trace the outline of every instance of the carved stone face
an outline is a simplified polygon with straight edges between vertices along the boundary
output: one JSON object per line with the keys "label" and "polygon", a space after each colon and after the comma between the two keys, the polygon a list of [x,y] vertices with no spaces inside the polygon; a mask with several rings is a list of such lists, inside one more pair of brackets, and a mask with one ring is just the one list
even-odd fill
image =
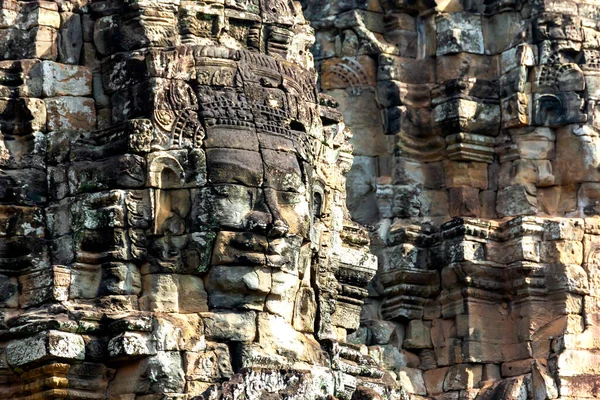
{"label": "carved stone face", "polygon": [[216,224],[218,230],[206,285],[210,308],[224,308],[265,310],[291,320],[293,304],[305,266],[309,263],[310,253],[307,245],[302,251],[302,245],[309,241],[311,191],[301,159],[292,140],[267,133],[258,133],[253,129],[242,129],[231,127],[215,127],[207,130],[206,143],[208,183],[205,192],[212,223]]}

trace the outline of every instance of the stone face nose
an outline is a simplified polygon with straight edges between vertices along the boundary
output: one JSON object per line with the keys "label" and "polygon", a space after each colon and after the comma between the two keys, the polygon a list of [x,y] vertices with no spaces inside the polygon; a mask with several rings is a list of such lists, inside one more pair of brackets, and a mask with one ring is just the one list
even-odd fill
{"label": "stone face nose", "polygon": [[283,215],[281,211],[276,191],[270,188],[263,189],[264,199],[253,205],[253,210],[245,217],[245,228],[249,231],[267,235],[268,237],[275,238],[286,236],[290,230],[290,225]]}
{"label": "stone face nose", "polygon": [[275,189],[265,188],[265,198],[266,204],[269,210],[272,217],[272,222],[267,232],[269,237],[283,237],[289,232],[290,228],[289,224],[282,215],[276,193]]}
{"label": "stone face nose", "polygon": [[252,210],[246,217],[245,224],[245,228],[250,231],[259,233],[263,234],[267,233],[270,223],[271,225],[272,218],[269,212],[257,210]]}

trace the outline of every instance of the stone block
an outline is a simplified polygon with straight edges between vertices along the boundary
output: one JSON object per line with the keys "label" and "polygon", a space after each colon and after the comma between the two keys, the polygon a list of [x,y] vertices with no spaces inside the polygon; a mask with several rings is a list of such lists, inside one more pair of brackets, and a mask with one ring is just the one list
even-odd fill
{"label": "stone block", "polygon": [[558,241],[542,241],[540,249],[540,258],[542,262],[547,263],[576,264],[581,265],[583,261],[583,246],[580,241],[564,240]]}
{"label": "stone block", "polygon": [[177,313],[179,310],[179,299],[177,281],[177,276],[169,274],[152,274],[143,276],[142,281],[144,295],[140,299],[140,305],[143,310],[171,313]]}
{"label": "stone block", "polygon": [[444,188],[445,180],[445,163],[439,162],[422,162],[404,157],[394,157],[394,164],[392,174],[392,183],[396,185],[423,185],[425,189],[440,189]]}
{"label": "stone block", "polygon": [[0,205],[0,237],[22,236],[41,237],[45,237],[44,223],[44,219],[41,208],[28,206],[23,207],[8,205]]}
{"label": "stone block", "polygon": [[483,18],[482,23],[485,51],[486,54],[498,54],[513,47],[517,43],[521,42],[521,36],[527,28],[526,23],[519,12],[515,11],[506,11],[494,15],[488,18]]}
{"label": "stone block", "polygon": [[469,304],[469,315],[456,315],[456,324],[457,336],[463,340],[480,341],[488,343],[503,344],[508,344],[516,342],[517,338],[514,332],[515,325],[510,319],[497,310],[497,307],[484,305],[480,305],[476,304]]}
{"label": "stone block", "polygon": [[28,30],[34,27],[39,26],[45,26],[57,29],[60,27],[61,22],[60,17],[60,13],[55,9],[50,9],[43,6],[38,6],[23,15],[17,26],[19,29]]}
{"label": "stone block", "polygon": [[497,192],[490,190],[480,191],[479,198],[481,206],[481,218],[487,218],[492,219],[497,218],[496,207],[496,202]]}
{"label": "stone block", "polygon": [[444,189],[440,190],[425,190],[420,194],[421,212],[421,216],[426,217],[437,217],[448,218],[450,208],[448,191]]}
{"label": "stone block", "polygon": [[383,252],[382,257],[384,264],[384,270],[389,271],[397,269],[418,269],[423,270],[427,268],[427,259],[428,255],[426,249],[414,245],[409,243],[406,243],[395,246],[387,247]]}
{"label": "stone block", "polygon": [[[529,79],[529,74],[528,67],[524,66],[519,66],[502,75],[499,80],[500,92],[500,98],[503,100],[515,95],[516,94],[529,94],[532,90],[532,85]],[[512,110],[503,107],[502,111],[512,114]]]}
{"label": "stone block", "polygon": [[376,157],[355,156],[353,166],[346,176],[347,182],[347,204],[350,211],[356,221],[360,223],[372,222],[378,220],[379,218],[375,194],[375,182],[376,172],[378,168]]}
{"label": "stone block", "polygon": [[501,99],[502,127],[506,129],[511,128],[525,127],[531,125],[531,122],[533,106],[532,95],[527,93],[523,93],[517,92],[508,97]]}
{"label": "stone block", "polygon": [[462,355],[461,362],[478,363],[499,363],[503,360],[501,349],[505,346],[495,341],[489,341],[467,340],[463,340],[461,348]]}
{"label": "stone block", "polygon": [[45,101],[48,118],[48,129],[51,131],[73,131],[81,133],[94,130],[96,125],[96,116],[95,105],[93,99],[80,97],[56,97],[43,100]]}
{"label": "stone block", "polygon": [[375,90],[364,90],[357,94],[344,90],[329,90],[328,93],[340,103],[338,108],[342,113],[345,122],[348,126],[352,126],[354,134],[350,141],[354,147],[353,155],[360,156],[368,156],[373,157],[389,153],[389,139],[384,133],[381,121],[381,117],[375,96]]}
{"label": "stone block", "polygon": [[473,388],[477,386],[481,380],[482,374],[482,365],[474,364],[458,364],[450,367],[446,375],[443,386],[445,391],[456,390],[461,390]]}
{"label": "stone block", "polygon": [[153,340],[152,335],[148,333],[134,332],[125,332],[111,339],[108,343],[108,354],[114,358],[124,358],[144,356],[153,355],[157,353],[155,340]]}
{"label": "stone block", "polygon": [[410,349],[424,349],[433,347],[431,339],[431,322],[424,322],[420,320],[413,320],[410,321],[407,329],[405,338],[403,342],[403,347]]}
{"label": "stone block", "polygon": [[566,350],[559,355],[557,362],[557,366],[561,372],[561,376],[568,377],[583,375],[598,375],[600,372],[600,355],[594,352],[587,350]]}
{"label": "stone block", "polygon": [[514,160],[516,161],[502,163],[499,173],[498,182],[499,189],[503,189],[509,186],[516,185],[535,185],[538,181],[538,170],[534,162],[529,160]]}
{"label": "stone block", "polygon": [[180,352],[173,351],[171,352],[160,352],[145,359],[143,363],[145,367],[142,375],[137,384],[145,389],[146,393],[155,393],[159,395],[166,393],[182,393],[186,384],[182,361]]}
{"label": "stone block", "polygon": [[[102,276],[99,288],[99,294],[104,295],[139,295],[142,290],[142,280],[139,269],[134,263],[107,263],[103,265]],[[195,292],[195,298],[201,298],[200,291],[197,295]]]}
{"label": "stone block", "polygon": [[428,107],[431,105],[431,94],[432,84],[410,84],[395,80],[385,80],[377,82],[377,101],[380,107],[387,108],[392,107],[396,107],[404,105],[417,108]]}
{"label": "stone block", "polygon": [[400,81],[409,84],[418,84],[431,83],[435,82],[435,70],[434,65],[426,60],[417,60],[410,58],[406,58],[383,54],[379,56],[379,67],[377,81],[392,80]]}
{"label": "stone block", "polygon": [[16,58],[37,58],[45,60],[56,60],[58,56],[58,34],[56,29],[49,27],[40,25],[27,32],[27,36],[21,39],[21,46],[17,52],[23,56]]}
{"label": "stone block", "polygon": [[410,186],[377,185],[376,197],[379,210],[381,217],[387,218],[394,217],[399,217],[404,218],[419,215],[421,206],[420,197],[420,191],[418,187]]}
{"label": "stone block", "polygon": [[10,366],[17,367],[21,367],[34,362],[48,359],[52,360],[79,361],[85,359],[85,344],[81,335],[53,330],[39,333],[34,336],[9,342],[7,349],[7,359]]}
{"label": "stone block", "polygon": [[569,185],[567,186],[555,186],[547,188],[539,188],[537,191],[537,199],[540,210],[549,215],[561,215],[565,213],[573,212],[577,210],[577,185]]}
{"label": "stone block", "polygon": [[42,89],[44,97],[75,96],[89,96],[92,92],[92,73],[85,67],[73,65],[60,64],[52,61],[42,61],[43,85]]}
{"label": "stone block", "polygon": [[203,321],[198,314],[167,314],[155,315],[152,322],[152,334],[156,347],[156,351],[182,351],[199,352],[207,348],[207,344],[205,339]]}
{"label": "stone block", "polygon": [[59,32],[60,39],[58,48],[59,62],[66,64],[77,64],[79,63],[83,46],[83,36],[81,16],[77,13],[65,12],[61,12],[61,26]]}
{"label": "stone block", "polygon": [[482,381],[483,382],[497,381],[502,379],[500,365],[494,364],[486,364],[483,366]]}
{"label": "stone block", "polygon": [[43,82],[42,63],[38,60],[6,60],[0,62],[0,69],[5,70],[0,74],[5,80],[5,82],[0,82],[0,96],[6,98],[17,96],[24,98],[38,98],[42,97],[42,86]]}
{"label": "stone block", "polygon": [[442,56],[446,54],[464,52],[478,54],[484,54],[484,41],[482,27],[482,20],[480,15],[463,12],[448,14],[442,14],[436,18],[437,32],[437,47],[436,56]]}
{"label": "stone block", "polygon": [[77,264],[71,269],[71,281],[69,294],[69,298],[74,299],[93,299],[97,297],[102,275],[101,267],[99,265]]}
{"label": "stone block", "polygon": [[[83,161],[73,163],[68,172],[69,186],[72,193],[79,193],[110,189],[111,188],[138,188],[143,186],[146,181],[146,162],[142,157],[135,155],[124,155],[97,162]],[[120,174],[116,171],[127,171],[127,174]]]}
{"label": "stone block", "polygon": [[231,365],[229,348],[225,344],[215,343],[209,343],[203,352],[186,352],[184,357],[184,368],[186,380],[193,381],[213,382],[225,379],[230,379],[233,375],[233,370]]}
{"label": "stone block", "polygon": [[422,395],[427,395],[427,390],[423,378],[423,374],[421,370],[413,368],[401,368],[398,372],[398,380],[402,388],[403,388],[408,392],[413,394]]}
{"label": "stone block", "polygon": [[311,335],[304,335],[295,331],[291,325],[283,318],[279,316],[266,313],[258,313],[257,324],[258,343],[260,347],[260,352],[271,355],[279,353],[289,360],[299,360],[313,364],[323,362],[324,358],[321,348],[317,341]]}
{"label": "stone block", "polygon": [[497,56],[488,56],[465,53],[457,53],[455,54],[448,54],[436,57],[437,69],[437,82],[441,83],[449,80],[456,79],[455,71],[461,70],[461,75],[465,78],[475,78],[485,80],[494,80],[499,78],[498,66],[499,60]]}
{"label": "stone block", "polygon": [[509,377],[523,375],[532,372],[532,367],[533,359],[526,359],[517,361],[503,363],[501,371],[503,377]]}
{"label": "stone block", "polygon": [[545,159],[550,159],[554,158],[555,152],[556,133],[552,129],[540,127],[542,128],[537,128],[532,131],[525,129],[521,131],[516,131],[511,134],[516,143],[519,154],[522,159],[538,160]]}
{"label": "stone block", "polygon": [[600,179],[600,174],[597,168],[598,162],[596,161],[599,139],[596,134],[587,127],[587,125],[579,126],[570,125],[556,129],[556,158],[554,162],[553,168],[556,172],[557,178],[557,184],[564,185],[569,185],[579,183],[584,183],[583,187],[592,189]]}
{"label": "stone block", "polygon": [[391,343],[396,332],[398,328],[394,322],[377,320],[362,321],[362,325],[368,327],[370,342],[370,344],[377,345],[382,345]]}
{"label": "stone block", "polygon": [[440,394],[444,392],[443,384],[444,384],[445,377],[449,369],[447,366],[443,368],[439,368],[426,371],[423,374],[423,376],[428,395]]}
{"label": "stone block", "polygon": [[22,307],[29,307],[39,305],[51,301],[66,301],[69,297],[69,287],[71,282],[70,275],[70,269],[60,266],[47,267],[36,271],[19,276],[20,292],[19,302]]}
{"label": "stone block", "polygon": [[536,214],[538,211],[538,207],[536,195],[536,188],[532,185],[516,185],[503,188],[498,193],[496,210],[499,216],[506,216],[529,215]]}
{"label": "stone block", "polygon": [[453,263],[465,261],[482,260],[485,258],[485,250],[483,244],[475,241],[463,240],[445,240],[439,248],[431,249],[432,266],[437,262],[446,265]]}
{"label": "stone block", "polygon": [[600,183],[594,183],[591,182],[587,183],[582,183],[577,193],[577,208],[587,215],[593,215],[597,214],[600,209]]}
{"label": "stone block", "polygon": [[462,186],[460,187],[452,187],[449,191],[450,215],[453,217],[479,217],[481,214],[481,210],[479,198],[479,189],[472,187]]}
{"label": "stone block", "polygon": [[217,313],[200,313],[205,326],[205,334],[208,340],[223,341],[228,340],[236,342],[252,342],[256,335],[256,313],[250,311],[244,312],[221,312]]}
{"label": "stone block", "polygon": [[[242,266],[215,265],[210,268],[209,274],[206,279],[206,289],[209,296],[209,307],[214,308],[235,309],[242,306],[246,309],[263,310],[272,285],[272,276],[269,268],[262,267],[262,268]],[[213,264],[215,259],[213,255]]]}
{"label": "stone block", "polygon": [[450,188],[454,187],[465,186],[484,190],[488,189],[488,164],[484,163],[451,161],[444,161],[443,165],[445,176],[445,183],[446,187]]}
{"label": "stone block", "polygon": [[544,398],[549,399],[555,399],[559,397],[557,385],[552,375],[547,362],[545,359],[535,359],[532,364],[532,391],[534,395],[534,399],[540,399]]}
{"label": "stone block", "polygon": [[178,306],[179,312],[184,314],[208,311],[208,302],[203,280],[199,277],[191,275],[177,275],[177,282]]}
{"label": "stone block", "polygon": [[435,106],[433,113],[433,121],[436,127],[440,129],[443,136],[447,136],[463,132],[466,133],[479,133],[486,136],[493,137],[498,135],[502,118],[500,105],[494,104],[488,104],[472,100],[462,99],[453,99]]}
{"label": "stone block", "polygon": [[[589,287],[588,276],[584,269],[579,265],[575,264],[560,264],[558,259],[548,269],[546,277],[547,283],[549,289],[557,290],[575,293],[584,295],[589,293]],[[581,305],[578,298],[573,298],[565,302],[564,310],[567,314],[571,312],[580,313]],[[581,257],[581,253],[577,254],[570,254],[569,256]],[[560,258],[569,258],[566,255]],[[577,250],[572,250],[576,252]]]}
{"label": "stone block", "polygon": [[528,44],[522,43],[503,52],[500,57],[500,72],[504,74],[520,66],[531,67],[535,66],[537,63],[537,47]]}
{"label": "stone block", "polygon": [[12,308],[16,308],[19,304],[18,287],[18,282],[17,278],[7,276],[3,275],[0,275],[0,307]]}
{"label": "stone block", "polygon": [[487,258],[491,261],[504,264],[510,264],[519,261],[525,261],[540,262],[540,241],[532,238],[518,238],[510,241],[499,243],[490,243],[486,245],[487,254]]}
{"label": "stone block", "polygon": [[[3,129],[3,134],[19,135],[27,135],[37,131],[42,132],[46,132],[48,113],[47,106],[43,100],[31,98],[25,98],[20,100],[8,99],[0,99],[0,121],[3,121],[5,126]],[[10,122],[8,125],[6,122]]]}

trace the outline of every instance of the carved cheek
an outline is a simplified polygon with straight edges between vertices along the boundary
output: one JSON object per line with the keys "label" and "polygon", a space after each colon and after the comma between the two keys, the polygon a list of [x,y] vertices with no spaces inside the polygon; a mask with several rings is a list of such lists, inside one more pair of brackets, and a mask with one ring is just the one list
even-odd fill
{"label": "carved cheek", "polygon": [[210,200],[212,203],[211,209],[212,217],[219,227],[240,230],[245,228],[247,216],[251,214],[256,202],[258,189],[246,187],[241,185],[235,185],[229,184],[227,185],[219,185],[221,194]]}
{"label": "carved cheek", "polygon": [[309,238],[310,220],[310,210],[309,203],[304,194],[285,192],[279,192],[277,197],[280,214],[289,226],[289,235],[296,235],[305,238]]}
{"label": "carved cheek", "polygon": [[280,191],[297,191],[303,186],[302,175],[295,153],[280,151],[276,151],[264,149],[261,153],[264,161],[265,181],[265,186]]}

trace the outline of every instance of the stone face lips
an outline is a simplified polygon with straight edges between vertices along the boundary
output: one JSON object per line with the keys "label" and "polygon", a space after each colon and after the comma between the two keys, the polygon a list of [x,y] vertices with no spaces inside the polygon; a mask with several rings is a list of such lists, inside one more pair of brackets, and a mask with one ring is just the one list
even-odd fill
{"label": "stone face lips", "polygon": [[0,378],[0,399],[57,398],[98,399],[289,398],[304,399],[401,398],[402,391],[383,363],[367,355],[366,347],[347,343],[347,334],[358,329],[367,288],[378,268],[376,257],[369,252],[367,231],[352,221],[345,203],[346,174],[352,164],[352,146],[336,101],[318,92],[310,47],[315,37],[297,2],[281,0],[215,2],[150,1],[38,2],[6,1],[0,4]]}
{"label": "stone face lips", "polygon": [[[315,62],[321,73],[321,88],[339,102],[347,124],[353,131],[355,163],[347,176],[349,210],[359,221],[373,226],[371,248],[378,255],[380,268],[361,315],[361,327],[350,337],[353,343],[368,346],[369,353],[395,372],[401,385],[417,399],[578,399],[598,397],[597,345],[592,339],[598,318],[596,237],[597,231],[598,139],[597,112],[598,60],[598,6],[585,1],[439,1],[433,2],[333,1],[324,8],[319,1],[303,0],[303,6],[316,31]],[[379,325],[393,324],[394,334],[381,340]],[[355,118],[376,105],[381,113]]]}

